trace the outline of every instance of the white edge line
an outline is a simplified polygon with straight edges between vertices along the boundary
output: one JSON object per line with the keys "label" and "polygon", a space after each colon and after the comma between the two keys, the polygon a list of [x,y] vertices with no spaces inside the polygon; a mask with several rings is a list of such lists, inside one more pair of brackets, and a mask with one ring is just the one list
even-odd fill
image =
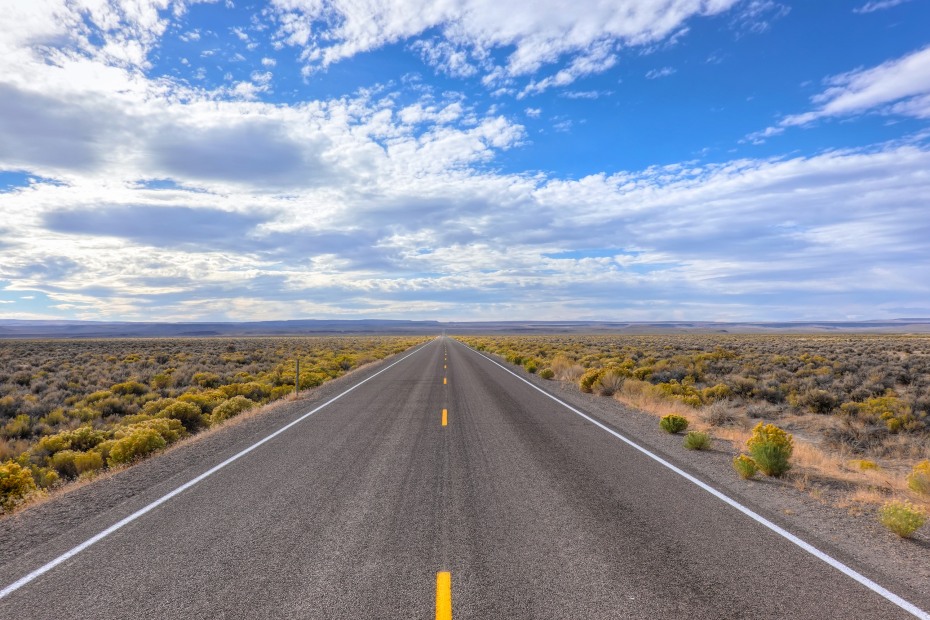
{"label": "white edge line", "polygon": [[304,420],[379,375],[417,353],[430,344],[430,341],[341,393],[236,454],[145,506],[92,537],[11,584],[0,591],[0,600],[96,543],[198,483]]}
{"label": "white edge line", "polygon": [[460,343],[468,349],[517,378],[536,390],[667,468],[686,479],[807,552],[833,567],[914,616],[923,620],[930,620],[930,614],[861,574],[845,564],[825,553],[728,496],[691,475],[631,440],[520,376],[496,361],[464,344]]}

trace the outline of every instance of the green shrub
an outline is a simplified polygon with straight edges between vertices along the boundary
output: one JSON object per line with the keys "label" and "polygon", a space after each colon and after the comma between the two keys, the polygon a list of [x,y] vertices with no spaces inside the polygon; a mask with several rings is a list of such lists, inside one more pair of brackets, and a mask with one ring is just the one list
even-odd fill
{"label": "green shrub", "polygon": [[753,430],[752,436],[747,442],[747,448],[751,457],[762,473],[768,476],[779,477],[785,474],[790,468],[789,460],[793,452],[793,437],[773,424],[767,425],[760,421]]}
{"label": "green shrub", "polygon": [[538,376],[544,379],[549,380],[553,379],[555,375],[554,371],[550,368],[544,368],[538,372]]}
{"label": "green shrub", "polygon": [[140,429],[150,429],[155,431],[169,444],[187,435],[187,433],[181,421],[171,418],[157,418],[138,422],[116,433],[116,438],[120,439],[135,432]]}
{"label": "green shrub", "polygon": [[671,434],[676,434],[686,430],[689,424],[688,419],[682,416],[674,414],[670,414],[660,418],[660,427],[665,431]]}
{"label": "green shrub", "polygon": [[130,462],[143,457],[151,453],[164,448],[168,443],[154,428],[138,428],[133,432],[116,441],[110,450],[108,461],[111,466]]}
{"label": "green shrub", "polygon": [[176,402],[163,409],[159,414],[159,417],[172,419],[180,421],[188,432],[194,432],[207,425],[207,418],[203,415],[200,407],[195,404],[186,402]]}
{"label": "green shrub", "polygon": [[214,388],[219,386],[222,384],[222,380],[219,375],[211,372],[197,372],[192,377],[192,381],[196,384],[203,388]]}
{"label": "green shrub", "polygon": [[32,433],[32,422],[30,416],[26,414],[19,414],[4,425],[0,431],[3,437],[10,439],[24,438],[29,437]]}
{"label": "green shrub", "polygon": [[116,384],[110,387],[110,391],[115,394],[124,395],[142,395],[148,392],[148,386],[136,381],[128,381]]}
{"label": "green shrub", "polygon": [[527,372],[532,374],[537,372],[538,367],[537,362],[531,359],[524,362],[524,367]]}
{"label": "green shrub", "polygon": [[78,452],[75,456],[73,461],[75,470],[78,475],[97,471],[103,468],[104,464],[104,460],[101,454],[96,451],[90,451],[86,452]]}
{"label": "green shrub", "polygon": [[624,380],[623,375],[614,370],[608,370],[598,378],[593,387],[600,395],[607,396],[611,396],[622,387]]}
{"label": "green shrub", "polygon": [[[242,395],[256,402],[259,402],[269,397],[272,389],[257,382],[249,382],[247,383],[241,383],[229,384],[221,387],[220,389],[227,397],[231,398],[238,395]],[[304,384],[306,379],[301,372],[301,388],[310,387]]]}
{"label": "green shrub", "polygon": [[690,450],[704,450],[709,448],[711,443],[710,435],[706,433],[697,431],[689,431],[685,437],[683,446]]}
{"label": "green shrub", "polygon": [[70,449],[71,445],[71,439],[69,431],[51,435],[47,435],[41,438],[36,445],[36,451],[42,453],[48,454],[50,456],[60,451]]}
{"label": "green shrub", "polygon": [[724,384],[717,384],[712,387],[704,388],[701,392],[701,397],[702,401],[708,403],[724,399],[730,396],[731,392],[730,388]]}
{"label": "green shrub", "polygon": [[48,461],[49,466],[53,468],[60,475],[67,478],[75,478],[78,474],[75,465],[75,458],[79,453],[73,450],[60,450],[50,457]]}
{"label": "green shrub", "polygon": [[37,490],[36,484],[29,470],[23,467],[14,461],[10,460],[0,465],[0,508],[7,511],[11,510],[24,499]]}
{"label": "green shrub", "polygon": [[733,467],[742,478],[747,480],[752,478],[758,473],[758,467],[751,457],[745,454],[741,454],[733,459]]}
{"label": "green shrub", "polygon": [[579,386],[582,392],[588,393],[592,393],[594,386],[600,378],[604,370],[599,368],[593,368],[586,371],[579,380]]}
{"label": "green shrub", "polygon": [[217,424],[227,419],[235,416],[255,406],[255,403],[243,396],[237,396],[226,401],[214,408],[211,418],[211,424]]}
{"label": "green shrub", "polygon": [[882,506],[879,512],[879,521],[887,528],[899,536],[905,538],[909,537],[926,522],[926,515],[918,508],[909,502],[905,501],[891,501]]}
{"label": "green shrub", "polygon": [[909,488],[917,493],[924,495],[930,495],[930,460],[925,460],[916,464],[907,478],[907,483]]}

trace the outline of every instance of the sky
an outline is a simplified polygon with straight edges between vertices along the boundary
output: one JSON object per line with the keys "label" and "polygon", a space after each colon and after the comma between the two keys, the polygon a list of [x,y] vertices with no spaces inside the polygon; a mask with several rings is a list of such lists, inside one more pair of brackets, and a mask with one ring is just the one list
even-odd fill
{"label": "sky", "polygon": [[930,0],[781,1],[769,0],[235,0],[7,0],[0,23],[0,318],[150,321],[228,321],[333,318],[472,320],[856,320],[930,316]]}

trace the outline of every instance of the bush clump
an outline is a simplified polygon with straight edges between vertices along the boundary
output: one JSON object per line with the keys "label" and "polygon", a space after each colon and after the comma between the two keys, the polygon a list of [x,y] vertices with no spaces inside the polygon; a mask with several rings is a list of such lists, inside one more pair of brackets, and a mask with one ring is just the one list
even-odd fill
{"label": "bush clump", "polygon": [[696,431],[689,431],[685,437],[683,444],[686,449],[693,450],[705,450],[709,448],[711,443],[710,435],[707,433]]}
{"label": "bush clump", "polygon": [[227,419],[235,416],[255,406],[254,402],[243,396],[237,396],[222,403],[213,409],[211,417],[211,424],[215,425]]}
{"label": "bush clump", "polygon": [[764,475],[775,477],[782,477],[790,468],[790,458],[793,452],[793,439],[791,435],[773,424],[766,424],[760,422],[753,430],[752,436],[747,442],[747,448],[750,456]]}
{"label": "bush clump", "polygon": [[90,451],[86,452],[80,452],[75,455],[73,462],[76,473],[80,476],[81,475],[98,471],[104,467],[104,460],[102,454],[97,451]]}
{"label": "bush clump", "polygon": [[207,425],[207,420],[200,407],[192,403],[178,401],[166,407],[159,412],[159,417],[168,418],[180,421],[188,432],[194,432]]}
{"label": "bush clump", "polygon": [[156,429],[142,427],[116,441],[110,449],[108,461],[110,466],[126,463],[142,458],[153,452],[164,448],[168,443]]}
{"label": "bush clump", "polygon": [[741,478],[746,480],[751,479],[758,473],[758,466],[752,458],[746,454],[740,454],[733,459],[733,468],[738,473]]}
{"label": "bush clump", "polygon": [[674,414],[669,414],[661,418],[659,425],[665,431],[671,434],[676,434],[686,430],[689,424],[688,419],[682,416]]}
{"label": "bush clump", "polygon": [[579,380],[579,387],[583,393],[592,393],[595,385],[601,377],[604,371],[603,369],[597,368],[593,368],[584,372],[584,373]]}
{"label": "bush clump", "polygon": [[14,461],[10,460],[0,465],[0,508],[6,511],[11,510],[20,502],[37,490],[35,481],[29,470],[23,467]]}
{"label": "bush clump", "polygon": [[924,460],[915,465],[912,471],[907,477],[907,483],[909,488],[915,492],[922,495],[930,495],[930,460]]}
{"label": "bush clump", "polygon": [[601,396],[611,396],[622,387],[624,380],[623,375],[614,370],[608,370],[598,378],[593,387]]}
{"label": "bush clump", "polygon": [[538,374],[542,379],[550,380],[554,378],[555,374],[551,368],[545,368],[540,370]]}
{"label": "bush clump", "polygon": [[899,536],[905,538],[909,537],[926,522],[926,515],[918,508],[908,501],[891,501],[882,506],[879,512],[879,521],[887,528]]}

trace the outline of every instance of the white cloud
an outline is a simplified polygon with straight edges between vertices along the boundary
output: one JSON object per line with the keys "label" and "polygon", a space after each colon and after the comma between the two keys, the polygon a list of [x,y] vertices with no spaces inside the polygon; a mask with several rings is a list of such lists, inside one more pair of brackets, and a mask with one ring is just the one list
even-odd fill
{"label": "white cloud", "polygon": [[894,7],[909,1],[910,0],[873,0],[866,3],[860,7],[853,9],[853,13],[865,14]]}
{"label": "white cloud", "polygon": [[423,60],[429,65],[442,72],[454,77],[470,77],[477,74],[477,69],[469,60],[467,51],[458,47],[447,41],[425,40],[417,40],[410,47],[420,53]]}
{"label": "white cloud", "polygon": [[[385,87],[338,99],[276,105],[254,100],[273,80],[267,62],[249,78],[210,92],[165,78],[149,80],[135,64],[38,20],[0,57],[0,170],[20,170],[38,180],[5,193],[0,278],[8,289],[50,300],[48,314],[95,319],[207,319],[290,318],[302,315],[476,318],[555,317],[671,318],[684,311],[688,318],[796,318],[800,312],[833,317],[836,309],[873,316],[926,302],[929,222],[922,196],[930,195],[930,149],[919,143],[780,160],[739,160],[708,166],[682,164],[568,180],[549,173],[500,173],[498,155],[526,140],[524,127],[500,112],[476,109],[455,93],[406,100]],[[551,84],[600,70],[620,48],[672,32],[687,15],[713,13],[733,3],[673,3],[667,16],[640,2],[634,26],[608,26],[541,5],[534,22],[487,23],[486,38],[458,7],[426,6],[423,23],[433,23],[438,10],[443,37],[507,89],[518,67],[548,66],[567,54],[565,79],[550,74]],[[837,77],[814,103],[834,116],[870,110],[919,116],[928,94],[912,87],[918,72],[908,58]],[[110,9],[123,30],[147,28],[156,39],[164,18],[156,10]],[[485,52],[507,41],[516,49],[506,65],[491,69]],[[349,40],[321,41],[307,30],[307,50],[317,46],[321,66],[325,50]],[[414,27],[393,22],[386,8],[375,23],[390,33]],[[63,46],[33,47],[22,41],[51,42],[62,36]],[[570,129],[571,118],[553,118],[552,129]],[[541,108],[525,107],[527,117],[541,117]],[[603,35],[612,28],[640,34]],[[574,43],[552,42],[555,32]],[[613,7],[596,6],[607,19]],[[371,45],[387,36],[375,30]]]}
{"label": "white cloud", "polygon": [[813,97],[812,101],[817,107],[810,111],[787,116],[781,119],[776,126],[750,134],[747,139],[754,142],[762,141],[767,137],[780,134],[788,127],[808,125],[823,118],[846,117],[869,113],[906,116],[916,118],[930,118],[930,47],[926,47],[899,58],[891,60],[869,69],[858,69],[825,79],[828,88]]}
{"label": "white cloud", "polygon": [[541,0],[530,3],[506,3],[471,0],[455,3],[439,3],[428,0],[273,0],[274,14],[279,23],[278,40],[283,44],[301,47],[304,61],[311,67],[325,67],[348,57],[407,39],[431,29],[440,30],[443,40],[416,44],[427,62],[446,71],[470,75],[475,66],[465,61],[464,50],[476,58],[487,58],[492,50],[513,48],[503,67],[483,63],[481,68],[494,86],[501,86],[501,79],[534,74],[544,66],[567,60],[565,67],[553,75],[533,83],[527,92],[536,92],[552,86],[570,83],[581,76],[606,70],[616,62],[614,50],[621,47],[648,45],[674,35],[690,18],[719,14],[737,4],[739,0],[620,0],[605,3],[594,0],[579,0],[568,11],[561,0]]}
{"label": "white cloud", "polygon": [[653,69],[647,72],[645,75],[646,78],[652,80],[670,76],[677,72],[673,67],[666,66],[658,69]]}

